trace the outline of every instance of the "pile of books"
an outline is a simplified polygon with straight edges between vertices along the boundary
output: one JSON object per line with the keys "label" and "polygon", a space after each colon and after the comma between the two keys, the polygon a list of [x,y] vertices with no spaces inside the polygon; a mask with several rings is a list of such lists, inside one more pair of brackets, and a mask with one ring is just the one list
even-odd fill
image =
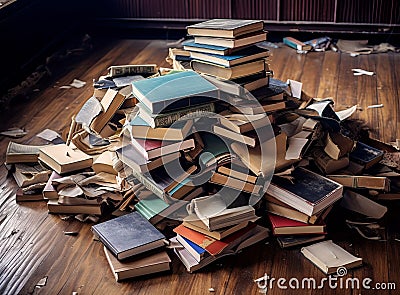
{"label": "pile of books", "polygon": [[270,71],[267,61],[269,54],[268,50],[260,48],[256,44],[266,40],[267,32],[263,30],[264,25],[263,21],[255,20],[243,20],[215,19],[188,26],[186,32],[195,39],[183,42],[183,49],[190,52],[192,69],[200,73],[210,75],[222,79],[233,81],[249,91],[265,86],[269,84]]}
{"label": "pile of books", "polygon": [[[282,247],[300,245],[325,238],[327,216],[334,205],[344,196],[340,203],[346,209],[381,219],[386,209],[373,200],[399,198],[399,151],[387,144],[371,139],[347,120],[357,107],[335,112],[332,99],[312,99],[301,92],[301,83],[294,81],[284,82],[269,77],[265,59],[268,53],[264,51],[255,57],[246,53],[237,66],[247,66],[254,63],[263,65],[253,71],[246,69],[243,77],[251,79],[261,75],[244,93],[232,77],[221,77],[203,69],[214,68],[230,71],[237,65],[229,64],[241,50],[258,50],[254,44],[267,38],[260,21],[227,20],[213,20],[188,27],[188,33],[196,37],[191,50],[195,70],[178,71],[168,68],[159,73],[155,64],[110,66],[108,74],[99,78],[94,84],[93,94],[72,119],[65,139],[42,146],[24,145],[10,142],[5,159],[24,194],[19,200],[47,199],[49,213],[69,214],[96,221],[111,214],[115,218],[94,226],[92,230],[105,247],[105,253],[117,280],[169,269],[169,259],[163,247],[166,239],[160,232],[176,232],[176,237],[168,236],[170,245],[189,272],[195,271],[224,256],[234,254],[268,237],[267,224],[260,225],[260,220],[268,219],[273,233]],[[227,50],[204,51],[207,40],[228,42]],[[214,62],[219,56],[229,62],[223,66]],[[367,208],[377,208],[374,213],[365,212]],[[203,53],[205,57],[198,57],[195,53]],[[359,202],[369,202],[366,207]]]}

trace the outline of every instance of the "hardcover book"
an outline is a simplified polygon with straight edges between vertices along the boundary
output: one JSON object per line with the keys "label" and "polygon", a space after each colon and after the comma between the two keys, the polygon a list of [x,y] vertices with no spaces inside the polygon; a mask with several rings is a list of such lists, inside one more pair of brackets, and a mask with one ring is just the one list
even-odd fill
{"label": "hardcover book", "polygon": [[157,248],[164,246],[165,236],[160,232],[145,218],[137,212],[133,212],[92,226],[92,231],[107,248],[120,260]]}
{"label": "hardcover book", "polygon": [[361,142],[357,142],[356,145],[355,149],[350,153],[350,159],[362,165],[367,169],[368,169],[380,161],[383,157],[384,153],[383,151],[370,146],[365,144]]}
{"label": "hardcover book", "polygon": [[192,71],[185,71],[161,76],[138,81],[132,83],[132,94],[153,114],[189,107],[213,101],[217,98],[218,90],[219,89],[198,74]]}
{"label": "hardcover book", "polygon": [[100,215],[102,214],[102,210],[100,202],[94,205],[82,204],[70,205],[69,203],[68,205],[59,203],[58,199],[49,199],[47,203],[48,212],[50,213],[57,214],[75,214],[75,215],[79,214],[96,215]]}
{"label": "hardcover book", "polygon": [[195,36],[194,39],[196,43],[221,46],[232,48],[242,47],[265,41],[267,36],[267,33],[263,31],[254,32],[234,38],[224,38],[204,36]]}
{"label": "hardcover book", "polygon": [[305,223],[290,219],[280,216],[272,214],[268,214],[269,219],[271,223],[274,236],[275,235],[292,235],[317,234],[321,235],[326,233],[326,228],[325,224],[311,224]]}
{"label": "hardcover book", "polygon": [[14,142],[10,141],[7,148],[6,155],[6,160],[5,160],[7,164],[22,163],[34,163],[38,162],[38,157],[40,152],[40,148],[43,148],[47,146],[37,146],[21,144]]}
{"label": "hardcover book", "polygon": [[196,261],[200,262],[206,255],[207,253],[205,249],[190,241],[190,240],[183,237],[178,234],[176,237],[177,241],[196,259]]}
{"label": "hardcover book", "polygon": [[252,20],[230,19],[213,19],[191,25],[187,27],[187,31],[189,35],[200,36],[207,36],[227,38],[234,38],[241,35],[263,30],[264,25],[263,21],[259,20]]}
{"label": "hardcover book", "polygon": [[191,52],[199,52],[209,54],[224,55],[228,55],[232,54],[237,51],[242,49],[244,48],[232,48],[221,46],[212,45],[195,43],[194,40],[190,40],[182,43],[184,49]]}

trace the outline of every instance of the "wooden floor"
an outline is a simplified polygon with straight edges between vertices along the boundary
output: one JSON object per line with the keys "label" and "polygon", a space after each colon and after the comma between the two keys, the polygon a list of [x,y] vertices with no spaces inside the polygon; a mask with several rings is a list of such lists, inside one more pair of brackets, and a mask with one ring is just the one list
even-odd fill
{"label": "wooden floor", "polygon": [[[240,255],[223,260],[195,274],[189,274],[173,254],[172,272],[119,283],[115,282],[102,251],[101,243],[93,241],[89,225],[75,221],[63,221],[58,216],[48,215],[45,202],[22,203],[16,204],[14,197],[16,186],[14,180],[6,175],[4,165],[0,169],[0,294],[71,294],[75,291],[79,294],[259,294],[259,289],[253,280],[266,274],[277,279],[281,277],[286,279],[314,277],[318,282],[325,276],[299,253],[299,249],[281,250],[273,239],[244,251]],[[358,117],[365,120],[373,130],[373,136],[388,142],[400,137],[399,125],[400,65],[400,55],[392,53],[354,57],[333,52],[299,55],[289,48],[272,49],[270,61],[276,78],[284,80],[289,78],[303,82],[303,88],[308,95],[315,97],[333,97],[338,109],[358,104],[363,110],[356,113]],[[72,116],[92,93],[91,81],[105,73],[108,66],[118,64],[139,63],[155,63],[161,66],[167,66],[165,60],[168,46],[166,41],[130,40],[121,40],[98,44],[87,58],[77,63],[66,66],[65,74],[59,77],[29,100],[14,105],[6,115],[1,117],[0,131],[11,127],[22,127],[29,131],[28,135],[17,141],[28,143],[37,143],[36,134],[47,127],[62,133]],[[364,259],[364,267],[349,272],[346,278],[372,278],[371,284],[393,282],[400,288],[400,242],[395,240],[400,232],[399,203],[387,203],[390,212],[383,222],[386,227],[387,241],[366,241],[344,226],[335,211],[331,214],[328,225],[335,242]],[[330,289],[326,282],[324,290],[281,290],[275,285],[267,294],[399,294],[400,291],[354,290],[343,288]],[[81,89],[62,90],[57,86],[70,84],[74,78],[86,81],[87,85]],[[375,72],[374,76],[353,76],[351,68],[359,68]],[[0,162],[4,162],[4,155],[9,138],[0,138]],[[79,231],[79,236],[65,236],[62,231]],[[40,288],[35,285],[44,277],[48,277],[46,285]],[[383,108],[368,110],[366,106],[383,103]],[[214,288],[215,293],[210,293],[208,288]]]}

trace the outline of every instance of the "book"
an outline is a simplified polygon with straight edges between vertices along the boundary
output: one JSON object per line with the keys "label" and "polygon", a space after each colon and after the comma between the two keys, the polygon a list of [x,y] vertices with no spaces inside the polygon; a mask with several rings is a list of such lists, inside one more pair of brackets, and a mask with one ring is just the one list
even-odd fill
{"label": "book", "polygon": [[173,153],[184,150],[188,150],[194,148],[195,144],[194,139],[188,139],[181,141],[175,142],[164,140],[156,140],[148,139],[132,138],[131,142],[133,147],[137,149],[144,159],[149,160],[153,159]]}
{"label": "book", "polygon": [[126,165],[139,172],[144,173],[155,169],[161,166],[176,160],[180,157],[180,152],[174,152],[158,158],[150,160],[147,160],[133,145],[129,144],[122,147],[116,151],[118,158]]}
{"label": "book", "polygon": [[232,169],[224,166],[219,166],[216,171],[221,174],[225,175],[231,178],[233,178],[247,182],[254,184],[255,184],[257,180],[257,176],[250,175],[251,172],[246,168],[244,168],[238,165],[232,165]]}
{"label": "book", "polygon": [[293,101],[264,101],[260,104],[261,103],[251,102],[246,102],[248,101],[244,102],[233,105],[230,106],[230,110],[231,110],[238,113],[250,115],[254,115],[273,112],[297,107]]}
{"label": "book", "polygon": [[214,165],[221,165],[225,163],[230,161],[232,156],[230,152],[228,147],[222,139],[215,135],[207,132],[201,134],[201,138],[204,143],[203,153],[199,160],[200,164],[206,167],[210,167]]}
{"label": "book", "polygon": [[97,174],[101,172],[105,172],[110,174],[117,175],[117,171],[114,169],[113,162],[113,157],[116,157],[115,152],[109,151],[107,150],[99,155],[93,162],[92,167],[93,171]]}
{"label": "book", "polygon": [[284,38],[283,39],[283,43],[287,45],[292,48],[297,49],[295,50],[307,51],[312,49],[312,46],[310,45],[308,45],[292,37],[286,37]]}
{"label": "book", "polygon": [[107,74],[111,77],[116,77],[132,75],[141,75],[148,76],[157,73],[157,65],[155,64],[145,64],[141,65],[118,65],[110,66],[108,69],[109,73]]}
{"label": "book", "polygon": [[221,46],[212,45],[195,43],[194,40],[189,40],[182,43],[184,49],[190,52],[199,52],[207,54],[225,55],[229,55],[232,54],[237,51],[243,49],[242,47],[234,48],[232,48]]}
{"label": "book", "polygon": [[321,149],[315,148],[310,152],[314,160],[314,162],[320,171],[325,174],[330,174],[341,169],[346,168],[349,164],[349,158],[348,156],[344,156],[336,160],[332,158]]}
{"label": "book", "polygon": [[387,192],[390,191],[390,179],[386,177],[368,176],[343,175],[327,175],[327,179],[328,178],[346,187],[355,188],[362,188],[382,190]]}
{"label": "book", "polygon": [[269,219],[271,223],[274,236],[275,235],[292,235],[317,234],[321,235],[326,233],[326,228],[325,224],[311,224],[305,223],[290,219],[280,216],[272,214],[268,214]]}
{"label": "book", "polygon": [[45,183],[49,180],[50,171],[38,164],[31,165],[23,163],[15,163],[15,171],[13,172],[13,176],[17,184],[20,188],[24,188],[36,184],[41,183]]}
{"label": "book", "polygon": [[277,241],[281,248],[286,248],[298,246],[312,243],[318,241],[325,239],[325,235],[301,235],[303,236],[296,235],[290,236],[292,235],[288,235],[286,236],[279,236],[277,237]]}
{"label": "book", "polygon": [[218,94],[218,88],[195,72],[191,71],[185,71],[161,76],[138,81],[132,83],[132,94],[153,114],[189,107],[210,102],[216,99]]}
{"label": "book", "polygon": [[220,112],[221,118],[219,118],[219,123],[223,126],[237,133],[243,133],[260,128],[267,125],[271,123],[269,118],[267,115],[263,114],[252,115],[248,115],[233,113],[230,111],[225,111],[221,113]]}
{"label": "book", "polygon": [[5,160],[7,164],[22,163],[34,163],[38,162],[38,160],[39,152],[40,148],[46,147],[46,145],[37,146],[22,144],[10,141],[7,147],[6,155],[6,159]]}
{"label": "book", "polygon": [[268,72],[264,70],[264,71],[259,72],[251,75],[233,79],[231,81],[236,83],[248,91],[250,91],[253,95],[254,97],[253,91],[257,90],[258,89],[263,88],[268,86],[270,81],[271,72],[269,70]]}
{"label": "book", "polygon": [[24,192],[22,188],[20,188],[16,191],[15,198],[16,202],[39,201],[43,200],[43,196],[40,191],[34,190]]}
{"label": "book", "polygon": [[274,85],[273,86],[271,81],[275,80],[271,78],[270,80],[269,78],[269,83],[262,87],[260,87],[254,90],[249,90],[254,97],[259,101],[282,101],[284,98],[284,94],[285,92],[283,88]]}
{"label": "book", "polygon": [[173,229],[174,232],[186,238],[194,243],[199,246],[203,248],[210,254],[214,256],[219,254],[224,251],[227,247],[228,249],[234,245],[243,241],[251,236],[256,226],[253,222],[246,227],[221,240],[216,240],[201,233],[195,231],[191,229],[185,227],[181,224]]}
{"label": "book", "polygon": [[165,246],[164,245],[165,236],[160,232],[145,218],[137,212],[133,212],[92,226],[92,231],[109,250],[120,260]]}
{"label": "book", "polygon": [[343,190],[343,186],[340,184],[316,173],[301,167],[297,167],[292,173],[294,179],[293,183],[287,180],[279,177],[274,177],[271,182],[266,192],[270,195],[303,213],[307,214],[309,216],[315,215],[335,202],[342,197]]}
{"label": "book", "polygon": [[207,253],[205,249],[201,247],[187,239],[183,237],[178,234],[176,237],[177,241],[194,257],[196,261],[200,262]]}
{"label": "book", "polygon": [[207,226],[198,218],[196,214],[192,213],[183,219],[183,225],[188,228],[206,235],[215,239],[220,240],[241,229],[246,227],[250,222],[254,222],[259,218],[257,217],[247,221],[247,220],[240,223],[212,231],[208,230]]}
{"label": "book", "polygon": [[220,65],[226,67],[231,67],[235,65],[248,62],[259,59],[266,58],[269,56],[268,51],[256,46],[252,46],[238,51],[230,55],[226,55],[210,54],[198,52],[190,52],[192,59],[204,61]]}
{"label": "book", "polygon": [[247,145],[254,148],[257,145],[270,139],[271,136],[266,132],[262,132],[267,129],[253,130],[252,130],[242,133],[238,133],[225,128],[218,125],[214,125],[213,130],[214,134],[227,138],[233,141],[235,141],[246,144]]}
{"label": "book", "polygon": [[195,43],[220,46],[224,47],[233,48],[242,47],[265,41],[267,36],[267,32],[263,31],[254,32],[239,36],[235,38],[222,38],[218,37],[200,36],[194,36]]}
{"label": "book", "polygon": [[206,74],[228,80],[246,76],[262,71],[266,70],[267,66],[264,59],[253,61],[246,63],[237,65],[230,67],[225,67],[215,64],[203,61],[193,60],[191,63],[192,69],[200,73]]}
{"label": "book", "polygon": [[237,190],[240,191],[256,194],[258,194],[262,187],[259,185],[241,180],[236,178],[230,177],[227,175],[216,172],[214,172],[209,180],[210,183],[221,185],[225,187],[229,187]]}
{"label": "book", "polygon": [[58,193],[54,186],[53,185],[53,180],[61,178],[61,177],[57,172],[53,171],[52,172],[42,192],[44,200],[45,199],[49,199],[47,200],[54,199],[58,199]]}
{"label": "book", "polygon": [[354,149],[354,141],[340,133],[328,133],[327,137],[326,138],[326,144],[324,150],[325,153],[333,159],[336,160],[343,157],[349,153]]}
{"label": "book", "polygon": [[93,158],[78,149],[74,149],[64,143],[59,145],[54,145],[41,148],[38,159],[46,165],[53,169],[55,171],[60,174],[76,171],[91,167],[93,162]]}
{"label": "book", "polygon": [[257,20],[250,20],[228,19],[214,19],[187,26],[187,31],[189,35],[198,36],[207,36],[227,38],[234,38],[241,35],[262,30],[263,30],[264,25],[263,21]]}
{"label": "book", "polygon": [[183,120],[176,122],[173,126],[167,127],[153,128],[145,121],[139,116],[135,116],[129,123],[127,127],[132,139],[133,138],[152,139],[156,140],[177,141],[182,141],[189,133],[193,125],[193,120]]}
{"label": "book", "polygon": [[301,248],[301,253],[321,270],[326,274],[335,273],[340,267],[344,267],[348,269],[354,268],[362,265],[362,258],[359,258],[353,255],[335,243],[331,239],[326,241],[321,242],[308,246]]}
{"label": "book", "polygon": [[370,168],[381,160],[382,160],[384,153],[382,150],[380,150],[368,145],[361,142],[357,142],[355,148],[349,155],[351,160],[364,166],[365,170]]}
{"label": "book", "polygon": [[[235,242],[231,243],[230,247],[227,247],[221,252],[217,255],[208,255],[199,262],[184,248],[174,248],[175,253],[185,266],[188,272],[192,273],[202,268],[219,259],[228,255],[234,255],[238,253],[242,250],[255,244],[263,240],[268,237],[268,229],[267,229],[258,225],[253,229],[253,235],[243,240],[238,238]],[[176,238],[172,238],[171,241],[172,243],[176,241]]]}
{"label": "book", "polygon": [[104,246],[103,248],[108,262],[112,271],[117,282],[128,279],[149,274],[151,274],[170,270],[170,263],[171,261],[167,253],[163,251],[157,253],[153,253],[145,256],[135,257],[121,261],[114,257],[114,255]]}
{"label": "book", "polygon": [[75,205],[70,205],[60,204],[57,199],[49,199],[47,203],[48,212],[54,214],[75,214],[75,215],[79,214],[96,215],[100,215],[102,214],[102,210],[100,202],[94,205],[81,205],[83,204]]}
{"label": "book", "polygon": [[150,127],[155,128],[164,127],[168,127],[183,117],[187,119],[198,116],[200,114],[210,112],[215,112],[215,107],[214,103],[201,104],[196,106],[185,108],[178,110],[170,112],[158,114],[152,114],[139,102],[138,106],[140,110],[139,115]]}

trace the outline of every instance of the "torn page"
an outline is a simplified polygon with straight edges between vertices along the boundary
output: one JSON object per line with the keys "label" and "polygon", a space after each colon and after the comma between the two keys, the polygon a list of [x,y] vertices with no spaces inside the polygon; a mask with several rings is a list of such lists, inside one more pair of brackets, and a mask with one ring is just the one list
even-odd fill
{"label": "torn page", "polygon": [[56,131],[49,129],[45,129],[36,135],[36,136],[45,140],[51,142],[56,139],[61,137]]}
{"label": "torn page", "polygon": [[84,87],[86,84],[87,83],[78,79],[74,79],[72,83],[69,86],[76,88],[79,88],[77,89]]}
{"label": "torn page", "polygon": [[352,116],[357,109],[357,105],[355,105],[347,109],[341,111],[335,112],[339,119],[342,121]]}
{"label": "torn page", "polygon": [[383,217],[387,211],[387,207],[379,204],[357,193],[347,190],[346,190],[341,201],[340,205],[346,209],[360,213],[368,217],[379,219]]}
{"label": "torn page", "polygon": [[76,116],[75,121],[80,124],[87,127],[90,126],[91,122],[103,111],[102,106],[100,102],[94,97],[90,97],[82,107],[81,109]]}
{"label": "torn page", "polygon": [[119,88],[124,87],[130,85],[131,85],[132,82],[141,80],[145,79],[143,76],[139,75],[134,75],[132,76],[126,76],[113,78],[113,82],[115,83],[115,86]]}
{"label": "torn page", "polygon": [[287,82],[288,83],[291,90],[291,92],[292,96],[296,98],[301,99],[302,87],[302,83],[294,80],[288,79]]}
{"label": "torn page", "polygon": [[309,109],[314,110],[320,115],[318,116],[322,116],[323,111],[332,103],[332,100],[328,99],[329,100],[319,101],[314,103],[310,105],[305,109]]}
{"label": "torn page", "polygon": [[20,128],[9,128],[8,130],[0,132],[0,136],[1,135],[13,138],[20,138],[26,135],[27,133],[26,131]]}
{"label": "torn page", "polygon": [[285,160],[293,160],[300,159],[302,150],[307,143],[308,141],[308,139],[300,138],[295,138],[291,137],[293,138],[288,138],[288,146],[285,157]]}
{"label": "torn page", "polygon": [[306,120],[304,117],[300,117],[295,120],[289,123],[278,125],[281,129],[288,137],[292,137],[294,135],[298,133],[302,130],[303,124],[304,124]]}

